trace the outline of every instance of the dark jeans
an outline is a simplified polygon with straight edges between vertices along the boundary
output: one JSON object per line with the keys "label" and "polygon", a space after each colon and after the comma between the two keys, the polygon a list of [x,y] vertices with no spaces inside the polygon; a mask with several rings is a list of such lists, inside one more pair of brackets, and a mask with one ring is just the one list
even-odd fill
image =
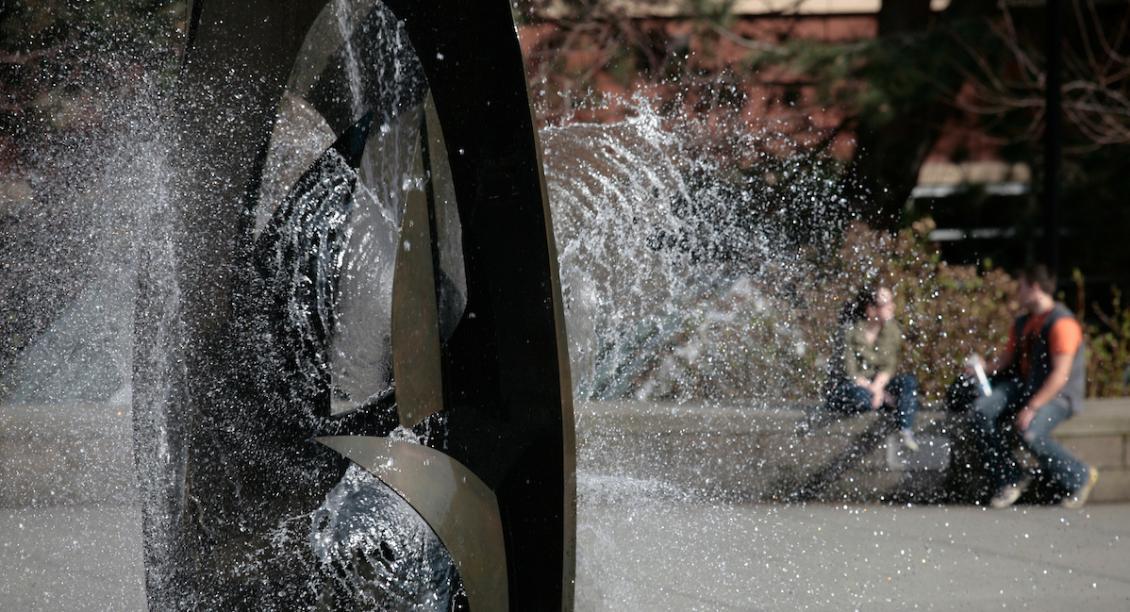
{"label": "dark jeans", "polygon": [[[908,430],[912,428],[919,407],[918,396],[918,383],[915,376],[908,374],[900,374],[892,378],[885,389],[896,401],[894,408],[900,429]],[[872,395],[869,390],[856,384],[850,380],[844,380],[837,385],[829,399],[829,406],[832,410],[846,414],[858,414],[870,411]],[[889,412],[891,407],[884,404],[881,409]]]}
{"label": "dark jeans", "polygon": [[[1012,444],[1018,431],[1014,419],[1030,396],[1016,380],[996,381],[991,395],[979,398],[974,402],[971,417],[976,438],[992,483],[998,490],[1006,485],[1019,483],[1023,475],[1012,451]],[[1035,455],[1043,472],[1068,491],[1074,492],[1083,486],[1088,476],[1088,466],[1070,454],[1051,437],[1052,430],[1060,423],[1073,415],[1072,408],[1065,399],[1057,398],[1039,408],[1026,431],[1022,435],[1023,444]]]}

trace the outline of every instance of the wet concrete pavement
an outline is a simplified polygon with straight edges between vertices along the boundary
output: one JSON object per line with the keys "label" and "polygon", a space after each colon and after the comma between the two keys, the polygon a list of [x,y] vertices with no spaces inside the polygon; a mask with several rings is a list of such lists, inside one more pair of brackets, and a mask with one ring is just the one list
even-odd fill
{"label": "wet concrete pavement", "polygon": [[[1080,511],[1028,506],[999,512],[970,507],[900,507],[876,505],[725,505],[684,497],[678,490],[661,484],[582,475],[580,487],[577,610],[970,610],[1003,609],[1056,610],[1130,610],[1130,505],[1094,505]],[[138,511],[118,506],[68,507],[0,510],[0,610],[140,610],[144,605]]]}
{"label": "wet concrete pavement", "polygon": [[141,539],[140,512],[133,508],[116,506],[60,506],[37,509],[0,508],[0,610],[100,610],[140,610],[145,608]]}
{"label": "wet concrete pavement", "polygon": [[977,610],[1000,609],[1055,610],[1130,610],[1130,504],[1096,504],[1076,512],[1054,507],[1019,506],[1002,512],[966,506],[807,505],[723,505],[683,499],[676,490],[637,481],[633,483],[582,477],[578,556],[578,610]]}

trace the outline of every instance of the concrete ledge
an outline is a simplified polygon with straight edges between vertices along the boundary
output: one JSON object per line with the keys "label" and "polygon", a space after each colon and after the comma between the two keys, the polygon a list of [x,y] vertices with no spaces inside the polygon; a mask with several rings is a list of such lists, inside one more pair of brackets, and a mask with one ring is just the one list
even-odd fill
{"label": "concrete ledge", "polygon": [[1080,459],[1099,468],[1100,477],[1091,498],[1097,502],[1130,500],[1130,398],[1110,399],[1091,399],[1086,402],[1084,409],[1080,414],[1059,426],[1054,432],[1057,440]]}
{"label": "concrete ledge", "polygon": [[1081,413],[1061,424],[1055,431],[1056,436],[1123,435],[1130,435],[1130,398],[1109,398],[1105,399],[1088,399]]}
{"label": "concrete ledge", "polygon": [[[737,404],[707,405],[622,401],[614,402],[580,402],[576,405],[579,470],[615,476],[669,482],[695,493],[737,500],[764,500],[789,498],[814,472],[845,451],[849,440],[864,433],[877,418],[867,414],[837,422],[812,435],[798,436],[795,428],[808,413],[798,407],[779,409]],[[1093,501],[1130,501],[1130,399],[1089,400],[1086,411],[1057,428],[1055,437],[1082,459],[1098,466],[1101,473]],[[920,469],[890,440],[874,449],[820,492],[816,499],[861,501],[900,500],[940,501],[946,498],[944,473],[924,467]],[[917,434],[925,452],[948,456],[953,424],[943,412],[925,411],[920,415]]]}
{"label": "concrete ledge", "polygon": [[[739,501],[786,498],[802,487],[808,477],[846,449],[849,440],[867,431],[877,419],[869,414],[835,422],[810,435],[797,435],[797,424],[809,414],[798,407],[777,410],[745,405],[668,405],[645,402],[598,402],[577,404],[578,462],[580,470],[629,478],[661,480],[675,484],[694,493]],[[903,468],[899,455],[883,443],[821,494],[826,498],[864,500],[884,497],[890,492],[907,488],[912,471],[886,469],[891,458]],[[924,412],[920,419],[926,444],[938,442],[943,414]]]}
{"label": "concrete ledge", "polygon": [[[840,421],[804,437],[796,434],[797,423],[808,413],[799,406],[776,409],[746,404],[678,405],[631,401],[612,402],[577,402],[578,468],[590,473],[672,483],[694,493],[735,500],[785,499],[815,472],[846,448],[848,440],[866,431],[876,417],[867,415]],[[136,485],[132,454],[132,430],[129,405],[76,404],[72,405],[0,405],[0,508],[135,502]],[[1055,437],[1082,459],[1098,466],[1102,475],[1092,497],[1096,501],[1130,501],[1130,399],[1089,400],[1086,411],[1057,428]],[[821,492],[820,499],[867,501],[891,499],[939,500],[945,475],[883,442]],[[926,411],[920,416],[918,436],[926,451],[940,456],[950,452],[944,445],[951,433],[944,413]]]}

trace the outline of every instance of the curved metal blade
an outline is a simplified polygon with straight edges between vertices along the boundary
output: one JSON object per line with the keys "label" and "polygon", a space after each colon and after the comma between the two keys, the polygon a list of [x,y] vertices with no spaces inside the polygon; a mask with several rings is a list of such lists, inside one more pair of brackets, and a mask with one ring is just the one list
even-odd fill
{"label": "curved metal blade", "polygon": [[[443,409],[442,394],[443,386],[436,290],[432,244],[434,240],[426,192],[422,189],[413,189],[408,192],[402,220],[394,273],[392,307],[392,339],[394,376],[401,424],[407,428],[414,427],[426,417]],[[422,151],[417,151],[416,175],[424,175]]]}
{"label": "curved metal blade", "polygon": [[505,544],[496,495],[475,474],[453,458],[427,446],[381,437],[349,436],[316,437],[318,442],[334,450],[374,474],[406,500],[430,526],[450,553],[461,576],[471,609],[478,611],[506,611],[509,604]]}

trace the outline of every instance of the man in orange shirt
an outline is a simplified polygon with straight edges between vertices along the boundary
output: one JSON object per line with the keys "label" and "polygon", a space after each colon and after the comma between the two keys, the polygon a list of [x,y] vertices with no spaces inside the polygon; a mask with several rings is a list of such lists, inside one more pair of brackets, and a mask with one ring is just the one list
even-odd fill
{"label": "man in orange shirt", "polygon": [[1074,457],[1051,437],[1053,428],[1082,409],[1085,390],[1085,362],[1081,327],[1067,308],[1054,300],[1055,280],[1044,266],[1032,266],[1019,273],[1018,299],[1027,312],[1015,320],[1006,349],[986,368],[995,375],[991,394],[979,398],[973,405],[973,429],[996,489],[991,505],[995,508],[1007,508],[1020,497],[1029,480],[1017,464],[1009,444],[1009,434],[1013,426],[1022,434],[1025,445],[1036,457],[1043,472],[1068,492],[1063,501],[1064,507],[1077,508],[1084,504],[1098,477],[1097,470]]}

